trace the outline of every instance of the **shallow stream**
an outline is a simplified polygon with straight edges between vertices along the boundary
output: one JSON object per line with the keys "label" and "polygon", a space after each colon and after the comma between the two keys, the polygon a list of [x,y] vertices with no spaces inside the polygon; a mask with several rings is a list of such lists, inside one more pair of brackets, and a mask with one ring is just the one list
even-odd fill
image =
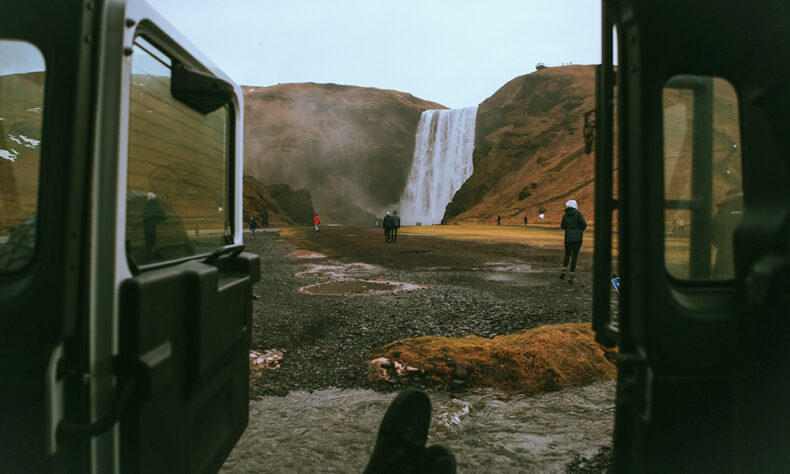
{"label": "shallow stream", "polygon": [[[560,473],[577,454],[588,457],[596,453],[600,447],[611,443],[615,386],[613,381],[588,386],[530,396],[504,393],[487,389],[473,390],[454,396],[446,392],[429,392],[433,408],[433,413],[428,444],[441,444],[453,450],[458,464],[458,473]],[[384,394],[369,390],[330,389],[312,392],[292,392],[284,397],[267,397],[251,401],[249,426],[222,469],[226,473],[362,473],[372,451],[379,423],[395,394]]]}

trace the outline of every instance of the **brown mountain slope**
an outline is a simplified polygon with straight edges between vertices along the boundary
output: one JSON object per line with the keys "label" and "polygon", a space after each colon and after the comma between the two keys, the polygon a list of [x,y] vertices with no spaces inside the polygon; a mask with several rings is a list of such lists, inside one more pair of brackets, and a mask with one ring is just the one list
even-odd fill
{"label": "brown mountain slope", "polygon": [[538,215],[542,209],[545,213],[545,223],[558,223],[561,219],[566,199],[576,199],[581,211],[592,220],[593,216],[593,182],[594,168],[593,155],[584,155],[582,130],[584,113],[594,108],[594,91],[595,75],[593,66],[568,66],[545,69],[513,79],[480,105],[477,116],[473,174],[456,194],[447,208],[445,218],[452,223],[475,222],[494,222],[499,214],[505,223],[522,223],[525,215],[532,222],[539,222]]}
{"label": "brown mountain slope", "polygon": [[[541,70],[512,80],[479,106],[477,117],[473,174],[456,194],[446,210],[445,219],[452,223],[475,222],[494,222],[501,214],[504,224],[521,224],[525,216],[532,222],[559,224],[567,199],[575,199],[589,222],[594,222],[594,155],[584,155],[583,127],[584,113],[594,108],[594,66],[567,66]],[[740,192],[740,158],[737,98],[731,85],[717,78],[714,83],[713,122],[713,180],[712,213],[717,212],[717,205],[731,194]],[[693,124],[693,99],[690,91],[666,88],[663,94],[664,114],[665,194],[668,199],[691,199],[690,171]],[[666,220],[689,218],[688,211],[667,211]],[[617,165],[615,156],[615,183],[617,178]],[[537,217],[545,211],[544,221]]]}
{"label": "brown mountain slope", "polygon": [[245,172],[264,183],[287,183],[296,188],[305,188],[310,191],[316,211],[328,221],[367,225],[398,201],[406,183],[412,162],[417,124],[423,110],[446,108],[436,103],[422,100],[404,92],[331,84],[300,83],[280,85],[262,88],[245,86]]}

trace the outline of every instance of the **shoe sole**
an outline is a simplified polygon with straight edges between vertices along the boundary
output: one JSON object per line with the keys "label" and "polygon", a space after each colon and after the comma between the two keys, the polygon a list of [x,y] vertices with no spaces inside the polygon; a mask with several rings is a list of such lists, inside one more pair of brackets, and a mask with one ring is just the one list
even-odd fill
{"label": "shoe sole", "polygon": [[379,429],[376,444],[364,474],[372,474],[386,472],[391,466],[387,455],[399,450],[401,453],[412,452],[417,455],[427,442],[431,411],[430,400],[424,392],[418,389],[410,387],[401,391],[389,406],[384,416]]}

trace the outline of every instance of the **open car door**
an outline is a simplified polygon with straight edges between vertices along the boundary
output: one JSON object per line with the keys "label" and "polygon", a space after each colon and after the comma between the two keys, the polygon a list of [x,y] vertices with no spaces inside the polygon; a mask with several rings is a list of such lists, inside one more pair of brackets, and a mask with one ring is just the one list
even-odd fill
{"label": "open car door", "polygon": [[0,472],[212,472],[218,469],[246,427],[248,414],[248,354],[251,329],[251,286],[259,277],[259,257],[242,252],[242,92],[142,0],[94,2],[33,0],[3,5],[2,60],[18,60],[12,74],[0,75],[0,127],[9,127],[0,134],[0,301]]}
{"label": "open car door", "polygon": [[[602,342],[620,344],[615,433],[615,471],[620,472],[785,472],[790,464],[790,377],[790,194],[790,90],[786,79],[790,54],[784,46],[790,42],[790,3],[773,1],[721,3],[710,0],[669,0],[658,2],[607,0],[603,2],[603,63],[599,73],[597,111],[598,119],[596,221],[608,222],[617,210],[621,288],[617,324],[609,316],[611,237],[602,225],[596,232],[595,327]],[[617,104],[617,195],[613,195],[614,96]],[[617,32],[618,67],[612,68],[613,26]]]}

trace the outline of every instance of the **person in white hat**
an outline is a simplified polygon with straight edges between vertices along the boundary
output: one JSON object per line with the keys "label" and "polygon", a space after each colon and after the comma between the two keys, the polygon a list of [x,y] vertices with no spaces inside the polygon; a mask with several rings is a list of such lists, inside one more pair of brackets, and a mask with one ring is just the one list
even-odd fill
{"label": "person in white hat", "polygon": [[[565,232],[564,244],[565,248],[565,252],[560,280],[566,278],[569,284],[573,283],[575,276],[575,270],[578,254],[582,245],[583,233],[586,228],[587,224],[581,212],[578,211],[578,206],[576,200],[570,200],[566,202],[565,213],[561,222],[561,227]],[[570,259],[570,268],[568,266]]]}

